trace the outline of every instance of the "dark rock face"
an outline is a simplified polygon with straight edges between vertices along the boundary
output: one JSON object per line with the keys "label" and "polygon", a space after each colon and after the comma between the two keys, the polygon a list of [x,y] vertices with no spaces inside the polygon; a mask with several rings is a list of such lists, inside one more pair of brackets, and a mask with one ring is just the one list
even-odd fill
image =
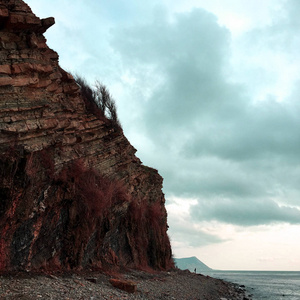
{"label": "dark rock face", "polygon": [[109,120],[98,118],[87,111],[79,87],[71,76],[59,67],[57,53],[47,47],[43,33],[54,24],[54,19],[50,18],[41,20],[32,13],[30,8],[21,0],[0,1],[0,271],[21,270],[64,270],[121,266],[166,269],[172,267],[171,249],[167,233],[167,218],[162,190],[162,179],[156,170],[144,166],[135,155],[136,150],[132,147],[119,128],[113,126]]}

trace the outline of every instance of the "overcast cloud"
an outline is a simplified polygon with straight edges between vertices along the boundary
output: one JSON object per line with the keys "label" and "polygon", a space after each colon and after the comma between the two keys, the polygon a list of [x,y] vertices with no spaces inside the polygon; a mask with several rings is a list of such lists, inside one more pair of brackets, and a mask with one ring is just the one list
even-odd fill
{"label": "overcast cloud", "polygon": [[[264,101],[257,101],[251,87],[253,82],[243,82],[228,75],[231,67],[228,62],[231,54],[231,36],[227,29],[219,25],[215,16],[201,9],[195,9],[189,12],[175,15],[171,23],[163,12],[149,22],[138,26],[134,25],[113,31],[112,47],[120,54],[123,65],[135,80],[135,84],[151,91],[144,94],[143,100],[135,99],[143,106],[139,120],[147,136],[155,146],[153,150],[166,157],[164,161],[157,164],[165,178],[165,188],[167,195],[188,196],[198,199],[198,204],[194,205],[192,217],[196,220],[213,220],[247,226],[277,222],[300,223],[300,213],[298,200],[297,183],[300,176],[299,171],[295,166],[299,161],[298,156],[300,141],[299,105],[296,91],[288,99],[279,99],[275,93],[266,94]],[[277,19],[266,28],[253,30],[245,35],[243,49],[250,47],[253,51],[252,56],[260,58],[259,47],[264,47],[264,51],[272,53],[268,62],[272,64],[273,56],[277,55],[288,41],[290,54],[297,55],[292,43],[297,44],[297,39],[289,27],[294,25],[289,14],[294,11],[289,6],[279,23]],[[268,75],[269,67],[264,75],[271,83],[280,80]],[[144,82],[144,77],[136,78],[143,71],[147,73],[147,82]],[[265,68],[258,64],[251,66],[246,63],[246,68]],[[255,83],[257,78],[247,77]],[[292,28],[300,33],[298,27]],[[298,4],[290,1],[290,5]],[[282,55],[285,60],[286,52]]]}

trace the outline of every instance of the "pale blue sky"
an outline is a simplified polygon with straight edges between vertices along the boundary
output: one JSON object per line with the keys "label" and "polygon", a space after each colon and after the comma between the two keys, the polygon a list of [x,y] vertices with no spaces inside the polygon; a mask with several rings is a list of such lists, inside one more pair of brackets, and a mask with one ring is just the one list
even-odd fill
{"label": "pale blue sky", "polygon": [[120,117],[126,136],[137,149],[137,154],[145,164],[157,168],[163,177],[169,217],[169,231],[175,256],[180,257],[195,255],[211,267],[218,269],[300,270],[300,243],[298,237],[300,233],[300,159],[298,154],[300,147],[300,108],[299,104],[300,34],[299,18],[300,2],[296,0],[228,0],[225,7],[223,0],[152,1],[147,3],[134,0],[122,1],[26,0],[38,17],[55,17],[56,23],[46,34],[48,45],[59,53],[61,66],[68,71],[82,75],[92,83],[97,79],[106,84],[116,101]]}

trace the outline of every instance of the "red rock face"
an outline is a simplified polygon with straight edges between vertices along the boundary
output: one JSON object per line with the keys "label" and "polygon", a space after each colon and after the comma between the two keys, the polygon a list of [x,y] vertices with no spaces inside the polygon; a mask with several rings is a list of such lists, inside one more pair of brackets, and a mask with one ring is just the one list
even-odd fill
{"label": "red rock face", "polygon": [[162,179],[156,170],[143,166],[135,154],[136,150],[131,146],[120,128],[115,127],[106,119],[100,119],[87,112],[79,87],[71,76],[59,67],[57,53],[47,47],[43,34],[54,22],[53,18],[41,20],[33,14],[28,6],[21,0],[0,1],[0,218],[0,271],[23,270],[65,270],[119,266],[165,269],[173,266],[170,244],[167,234],[167,219],[162,190]]}

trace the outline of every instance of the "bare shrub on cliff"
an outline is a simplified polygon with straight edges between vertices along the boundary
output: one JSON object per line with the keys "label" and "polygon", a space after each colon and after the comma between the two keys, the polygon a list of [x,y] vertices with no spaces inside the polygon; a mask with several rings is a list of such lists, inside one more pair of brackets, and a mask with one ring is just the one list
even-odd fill
{"label": "bare shrub on cliff", "polygon": [[98,81],[96,81],[96,90],[95,92],[96,100],[99,106],[107,117],[120,127],[120,123],[117,115],[117,111],[115,102],[108,90],[105,86]]}
{"label": "bare shrub on cliff", "polygon": [[165,258],[166,252],[162,252],[158,251],[156,245],[159,243],[166,246],[167,249],[169,242],[165,226],[166,213],[159,201],[152,203],[148,203],[148,201],[141,200],[139,201],[132,201],[129,206],[128,215],[128,219],[131,220],[130,224],[133,224],[131,229],[135,237],[135,240],[133,246],[139,255],[139,260],[140,268],[149,272],[152,268],[156,268],[159,266],[166,269],[173,266],[172,265],[171,261],[168,266]]}
{"label": "bare shrub on cliff", "polygon": [[114,100],[108,90],[103,84],[98,81],[96,81],[95,85],[95,89],[92,89],[88,84],[85,79],[76,74],[75,79],[79,85],[81,89],[82,96],[86,107],[88,111],[93,114],[97,117],[102,120],[106,117],[111,123],[111,125],[117,129],[121,129],[121,125],[118,118],[116,105]]}
{"label": "bare shrub on cliff", "polygon": [[81,94],[85,104],[85,106],[88,112],[96,116],[98,119],[102,120],[106,119],[103,111],[96,101],[95,92],[88,84],[85,79],[77,75],[74,77],[81,90]]}
{"label": "bare shrub on cliff", "polygon": [[86,167],[81,159],[72,163],[68,168],[64,168],[56,180],[69,185],[71,180],[71,190],[78,206],[82,213],[92,219],[100,217],[101,218],[106,217],[113,206],[121,204],[130,200],[127,191],[121,182],[116,180],[112,180],[99,174],[95,169]]}
{"label": "bare shrub on cliff", "polygon": [[166,217],[163,212],[161,204],[158,202],[156,202],[149,205],[148,210],[148,218],[153,227],[153,228],[157,229],[161,228],[162,224],[163,224],[162,220]]}

